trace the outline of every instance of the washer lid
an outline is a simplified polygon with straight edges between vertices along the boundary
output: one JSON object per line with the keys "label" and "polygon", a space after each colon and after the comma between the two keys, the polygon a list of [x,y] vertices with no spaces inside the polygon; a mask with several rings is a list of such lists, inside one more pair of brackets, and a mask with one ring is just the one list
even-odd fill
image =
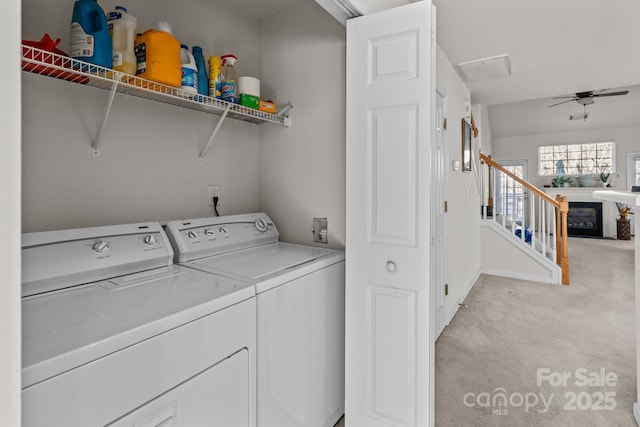
{"label": "washer lid", "polygon": [[312,262],[318,259],[334,253],[335,251],[321,248],[284,243],[275,243],[194,261],[190,264],[196,267],[203,267],[207,269],[214,269],[256,281]]}
{"label": "washer lid", "polygon": [[23,388],[64,372],[174,328],[252,297],[256,294],[253,286],[244,282],[174,265],[160,268],[54,292],[23,298],[22,303],[22,342]]}

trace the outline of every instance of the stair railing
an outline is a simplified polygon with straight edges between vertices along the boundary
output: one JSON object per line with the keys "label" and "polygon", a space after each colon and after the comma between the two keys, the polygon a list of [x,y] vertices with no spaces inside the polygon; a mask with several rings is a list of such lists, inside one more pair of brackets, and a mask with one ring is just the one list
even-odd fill
{"label": "stair railing", "polygon": [[492,220],[518,238],[529,247],[544,257],[555,262],[561,267],[562,275],[562,284],[569,285],[569,267],[567,229],[568,202],[566,197],[557,195],[556,200],[550,196],[493,160],[490,156],[480,153],[481,162],[486,171],[480,174],[482,181],[481,185],[482,219]]}

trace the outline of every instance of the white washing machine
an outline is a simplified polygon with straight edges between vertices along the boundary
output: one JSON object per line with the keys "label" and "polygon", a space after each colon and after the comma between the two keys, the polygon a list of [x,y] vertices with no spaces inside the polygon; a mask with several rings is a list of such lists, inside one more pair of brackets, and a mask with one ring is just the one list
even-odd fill
{"label": "white washing machine", "polygon": [[279,233],[269,217],[263,213],[248,214],[170,222],[166,229],[175,249],[177,262],[199,270],[244,280],[255,285],[257,295],[258,375],[258,426],[263,427],[318,427],[333,426],[344,413],[344,252],[329,249],[279,242]]}
{"label": "white washing machine", "polygon": [[24,426],[212,426],[255,426],[256,301],[254,287],[240,280],[216,276],[173,264],[173,251],[161,226],[157,222],[23,234],[22,250],[23,270],[22,328],[22,417]]}

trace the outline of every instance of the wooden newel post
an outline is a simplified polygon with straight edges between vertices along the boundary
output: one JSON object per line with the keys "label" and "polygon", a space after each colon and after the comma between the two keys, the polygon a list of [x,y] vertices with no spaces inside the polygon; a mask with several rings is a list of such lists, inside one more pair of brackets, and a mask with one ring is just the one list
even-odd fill
{"label": "wooden newel post", "polygon": [[559,205],[559,215],[556,215],[556,244],[557,262],[560,266],[562,271],[562,285],[569,285],[569,269],[568,246],[568,225],[567,221],[569,206],[566,196],[557,195],[556,200]]}

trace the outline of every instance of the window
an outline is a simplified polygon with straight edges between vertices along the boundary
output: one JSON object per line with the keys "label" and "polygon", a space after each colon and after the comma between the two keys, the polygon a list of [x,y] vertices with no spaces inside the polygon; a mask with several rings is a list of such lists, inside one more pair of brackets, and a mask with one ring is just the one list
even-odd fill
{"label": "window", "polygon": [[542,146],[538,148],[538,173],[542,176],[569,175],[595,175],[602,172],[609,173],[615,173],[615,142],[599,142],[597,143],[573,144],[546,146]]}
{"label": "window", "polygon": [[[523,186],[508,176],[503,174],[496,175],[498,180],[496,192],[497,190],[495,205],[500,207],[500,210],[509,220],[522,221],[524,217],[524,213],[527,209],[525,192]],[[527,180],[527,164],[526,160],[502,160],[498,162],[506,169],[518,177]]]}
{"label": "window", "polygon": [[628,189],[629,189],[633,186],[640,186],[640,152],[631,152],[627,154],[627,175]]}

